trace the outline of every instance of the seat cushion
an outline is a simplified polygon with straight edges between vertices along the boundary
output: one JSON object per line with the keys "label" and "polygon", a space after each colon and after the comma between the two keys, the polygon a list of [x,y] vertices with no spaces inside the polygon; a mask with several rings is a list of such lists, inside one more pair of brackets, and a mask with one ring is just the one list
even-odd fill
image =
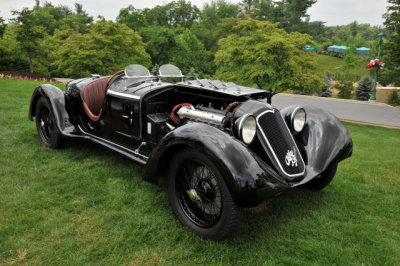
{"label": "seat cushion", "polygon": [[108,79],[108,77],[97,79],[89,83],[82,88],[81,93],[82,98],[85,111],[89,118],[94,121],[98,121],[100,117],[103,105],[106,92],[106,86]]}

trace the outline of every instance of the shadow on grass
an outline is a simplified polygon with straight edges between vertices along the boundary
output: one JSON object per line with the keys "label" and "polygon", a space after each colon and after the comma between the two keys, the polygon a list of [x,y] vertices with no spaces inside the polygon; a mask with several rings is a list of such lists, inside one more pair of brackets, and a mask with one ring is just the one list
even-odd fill
{"label": "shadow on grass", "polygon": [[[281,234],[285,232],[288,224],[292,224],[301,218],[309,219],[310,212],[315,212],[328,207],[329,194],[323,191],[319,192],[314,192],[301,189],[293,189],[284,192],[281,196],[273,198],[268,201],[264,210],[258,211],[253,211],[245,210],[242,222],[237,231],[233,236],[226,241],[220,243],[224,245],[233,246],[240,244],[246,243],[247,248],[256,247],[261,243],[267,241],[273,243],[279,241]],[[114,167],[127,169],[131,169],[135,177],[139,177],[144,182],[142,175],[145,168],[116,153],[89,141],[66,140],[64,150],[70,154],[71,163],[77,163],[91,156],[94,156],[105,163],[105,167]],[[193,239],[200,239],[188,232],[189,236],[185,241],[193,241]],[[159,197],[157,206],[165,206],[165,202]],[[121,176],[127,180],[132,180],[132,175]],[[172,211],[166,210],[165,214],[173,216]],[[165,188],[158,185],[153,186],[160,188],[166,193]],[[250,239],[254,241],[247,241]]]}

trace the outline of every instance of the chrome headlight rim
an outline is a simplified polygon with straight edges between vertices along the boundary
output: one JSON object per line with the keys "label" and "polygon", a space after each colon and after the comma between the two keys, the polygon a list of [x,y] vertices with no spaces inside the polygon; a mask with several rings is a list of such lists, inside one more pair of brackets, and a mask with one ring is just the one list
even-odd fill
{"label": "chrome headlight rim", "polygon": [[[238,129],[239,137],[244,144],[249,145],[254,141],[256,134],[257,127],[256,118],[251,114],[246,114],[241,118]],[[246,122],[250,122],[248,121],[252,121],[252,125],[255,128],[251,129],[253,131],[250,140],[248,137],[244,136],[243,132],[244,128],[245,130]]]}
{"label": "chrome headlight rim", "polygon": [[[297,134],[302,132],[306,123],[306,119],[307,117],[305,109],[301,107],[296,107],[292,112],[290,118],[291,122],[291,127],[294,133]],[[297,118],[296,115],[300,113],[304,113],[304,119],[302,119],[302,124],[300,129],[298,128],[296,128],[295,119]]]}

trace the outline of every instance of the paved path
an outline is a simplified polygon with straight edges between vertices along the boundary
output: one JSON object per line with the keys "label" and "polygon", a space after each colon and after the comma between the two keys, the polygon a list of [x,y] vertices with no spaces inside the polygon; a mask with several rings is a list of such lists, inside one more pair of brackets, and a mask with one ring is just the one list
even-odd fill
{"label": "paved path", "polygon": [[276,108],[280,109],[292,104],[309,105],[321,108],[330,112],[342,120],[348,120],[378,125],[400,128],[400,108],[396,108],[382,103],[378,103],[364,102],[352,100],[347,100],[332,98],[286,94],[278,94],[272,97],[272,103]]}

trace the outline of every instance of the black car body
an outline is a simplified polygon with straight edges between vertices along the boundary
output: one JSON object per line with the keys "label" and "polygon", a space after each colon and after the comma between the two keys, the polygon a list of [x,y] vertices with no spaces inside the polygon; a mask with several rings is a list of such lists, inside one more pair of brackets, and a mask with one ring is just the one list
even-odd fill
{"label": "black car body", "polygon": [[110,77],[95,76],[68,82],[65,92],[47,83],[36,88],[32,95],[29,112],[30,119],[36,116],[36,123],[40,139],[48,147],[57,148],[64,138],[87,139],[113,150],[145,166],[144,178],[157,183],[166,175],[170,201],[175,213],[183,224],[202,237],[220,239],[227,237],[239,223],[242,208],[254,207],[282,190],[299,186],[319,190],[329,184],[335,174],[338,163],[352,154],[352,141],[348,131],[338,119],[324,110],[309,106],[290,106],[278,111],[270,104],[271,92],[213,80],[196,80],[173,82],[166,82],[165,78],[181,78],[180,71],[170,65],[161,66],[159,76],[152,76],[141,66],[134,65]]}

